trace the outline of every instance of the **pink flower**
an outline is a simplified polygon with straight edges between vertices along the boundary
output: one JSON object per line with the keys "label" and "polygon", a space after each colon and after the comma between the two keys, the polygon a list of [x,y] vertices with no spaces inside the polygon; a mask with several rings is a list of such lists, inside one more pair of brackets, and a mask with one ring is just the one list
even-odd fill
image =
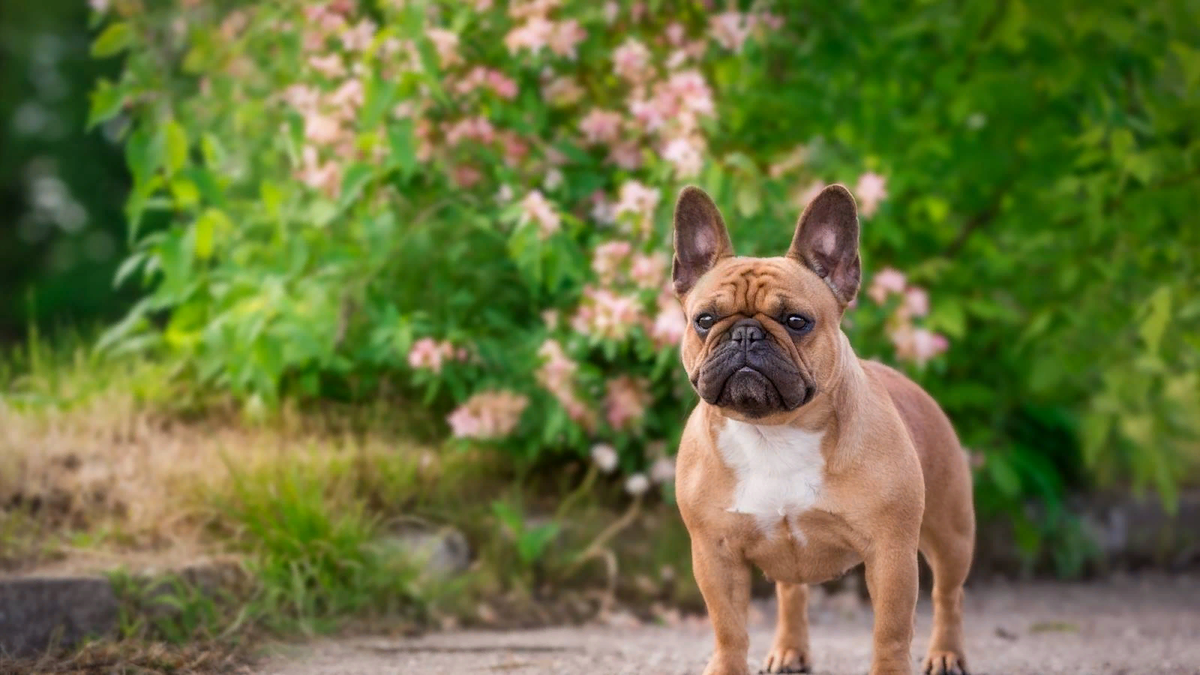
{"label": "pink flower", "polygon": [[577,370],[577,364],[567,356],[560,343],[553,340],[546,340],[537,353],[542,363],[535,374],[537,382],[554,396],[567,413],[569,418],[588,429],[594,428],[594,414],[579,398],[575,389],[574,377]]}
{"label": "pink flower", "polygon": [[632,250],[632,245],[628,241],[615,240],[598,245],[593,252],[592,268],[602,283],[611,284],[616,281],[627,261]]}
{"label": "pink flower", "polygon": [[462,164],[454,167],[451,171],[451,178],[457,186],[465,189],[472,187],[482,181],[483,175],[480,170],[470,165]]}
{"label": "pink flower", "polygon": [[302,152],[302,166],[297,172],[297,178],[310,187],[320,191],[328,196],[334,196],[340,188],[341,178],[341,170],[338,164],[332,161],[320,162],[318,151],[313,146],[306,146]]}
{"label": "pink flower", "polygon": [[739,53],[750,33],[750,28],[747,15],[743,13],[734,11],[728,11],[716,15],[710,18],[710,32],[714,40],[725,49]]}
{"label": "pink flower", "polygon": [[823,181],[817,180],[807,186],[799,195],[796,200],[801,208],[805,208],[823,191],[826,186]]}
{"label": "pink flower", "polygon": [[343,76],[346,72],[344,64],[339,54],[334,53],[323,56],[312,56],[308,58],[308,63],[311,68],[323,76],[330,78],[337,78]]}
{"label": "pink flower", "polygon": [[545,173],[542,185],[542,187],[548,191],[554,191],[564,183],[564,177],[562,171],[556,167],[552,167]]}
{"label": "pink flower", "polygon": [[112,0],[88,0],[88,4],[93,11],[100,14],[104,14],[108,11],[111,1]]}
{"label": "pink flower", "polygon": [[884,304],[891,293],[899,294],[904,292],[907,282],[904,274],[893,268],[886,267],[875,275],[869,288],[867,294],[875,303],[880,305]]}
{"label": "pink flower", "polygon": [[650,478],[656,483],[664,484],[674,482],[675,474],[675,458],[663,456],[656,460],[651,467],[650,472]]}
{"label": "pink flower", "polygon": [[604,225],[610,225],[615,223],[615,217],[614,204],[608,199],[603,190],[596,190],[589,198],[592,204],[589,214],[597,223]]}
{"label": "pink flower", "polygon": [[927,315],[930,309],[929,298],[927,291],[918,287],[913,287],[906,290],[904,294],[904,302],[902,306],[903,310],[908,316],[915,317],[922,317]]}
{"label": "pink flower", "polygon": [[759,27],[763,27],[768,30],[773,31],[777,31],[781,30],[785,23],[783,17],[778,15],[767,12],[760,12],[749,15],[749,22],[752,29]]}
{"label": "pink flower", "polygon": [[568,76],[562,76],[554,79],[545,84],[542,91],[544,97],[551,105],[562,107],[572,105],[582,99],[585,93],[582,87],[572,78]]}
{"label": "pink flower", "polygon": [[635,473],[627,478],[625,482],[625,488],[626,492],[635,497],[643,494],[650,488],[650,482],[644,473]]}
{"label": "pink flower", "polygon": [[522,49],[527,49],[535,54],[549,43],[555,30],[555,25],[543,16],[530,16],[526,22],[511,30],[504,38],[504,42],[510,53],[514,54]]}
{"label": "pink flower", "polygon": [[530,222],[536,223],[539,229],[539,235],[543,240],[548,238],[559,230],[561,223],[561,219],[551,203],[546,200],[540,191],[534,190],[527,195],[521,202],[522,214],[519,221],[523,224]]}
{"label": "pink flower", "polygon": [[630,269],[630,278],[639,288],[646,289],[660,288],[665,282],[670,263],[666,255],[661,252],[655,252],[651,254],[635,254],[631,260]]}
{"label": "pink flower", "polygon": [[473,396],[451,413],[447,418],[453,435],[458,438],[472,438],[484,440],[503,438],[514,431],[528,402],[527,397],[503,390],[482,392]]}
{"label": "pink flower", "polygon": [[452,343],[445,341],[437,341],[432,338],[423,338],[416,341],[411,348],[407,356],[407,360],[410,367],[416,370],[426,369],[437,373],[441,372],[444,360],[456,358],[456,350]]}
{"label": "pink flower", "polygon": [[548,41],[549,49],[557,55],[574,60],[577,55],[577,44],[586,38],[587,34],[576,19],[568,19],[555,25]]}
{"label": "pink flower", "polygon": [[636,98],[631,100],[629,105],[630,113],[641,125],[646,131],[651,132],[657,131],[661,127],[675,114],[675,101],[667,97],[657,95],[646,99]]}
{"label": "pink flower", "polygon": [[604,4],[603,11],[605,21],[608,25],[612,25],[619,16],[620,8],[619,4],[613,0],[609,0]]}
{"label": "pink flower", "polygon": [[637,141],[624,141],[613,144],[610,148],[607,161],[622,169],[630,171],[635,170],[641,167],[643,160],[642,147]]}
{"label": "pink flower", "polygon": [[500,134],[500,140],[503,147],[505,164],[510,167],[515,167],[520,165],[529,152],[529,145],[524,141],[514,132],[507,131]]}
{"label": "pink flower", "polygon": [[321,92],[313,87],[304,85],[294,84],[285,89],[282,95],[283,100],[287,102],[299,112],[306,114],[316,111],[319,105],[321,96]]}
{"label": "pink flower", "polygon": [[858,200],[860,213],[865,217],[871,217],[878,209],[880,203],[887,198],[886,180],[883,176],[873,172],[866,172],[860,176],[855,186],[854,193]]}
{"label": "pink flower", "polygon": [[496,136],[494,128],[489,120],[480,116],[462,119],[449,125],[444,131],[446,143],[450,145],[458,145],[465,140],[472,140],[484,144],[489,144],[493,142]]}
{"label": "pink flower", "polygon": [[635,233],[642,233],[649,232],[652,226],[653,215],[660,199],[660,191],[655,188],[650,188],[635,180],[628,180],[620,188],[618,201],[615,208],[615,214],[619,220],[624,216],[627,223],[631,223]]}
{"label": "pink flower", "polygon": [[909,325],[904,325],[892,332],[890,336],[896,349],[897,358],[913,361],[922,367],[932,358],[946,351],[949,345],[948,340],[943,336],[923,328],[914,328]]}
{"label": "pink flower", "polygon": [[550,12],[561,4],[561,0],[516,0],[509,5],[508,12],[510,17],[517,19],[532,17],[544,17]]}
{"label": "pink flower", "polygon": [[506,100],[512,100],[518,94],[518,85],[513,79],[496,70],[489,70],[486,75],[486,84],[498,96]]}
{"label": "pink flower", "polygon": [[617,112],[598,109],[593,109],[580,121],[580,128],[589,144],[611,143],[619,138],[623,117]]}
{"label": "pink flower", "polygon": [[676,179],[682,179],[691,178],[697,176],[703,167],[703,157],[701,148],[695,139],[680,137],[668,142],[662,151],[662,157],[673,165]]}
{"label": "pink flower", "polygon": [[619,376],[607,381],[605,402],[606,410],[606,420],[613,429],[620,430],[630,428],[641,421],[651,400],[648,388],[649,384],[645,379],[628,376]]}
{"label": "pink flower", "polygon": [[670,45],[678,47],[683,44],[686,37],[686,31],[683,25],[676,21],[668,25],[664,32]]}
{"label": "pink flower", "polygon": [[647,80],[650,75],[650,64],[651,54],[648,48],[641,42],[634,38],[628,38],[623,44],[614,50],[613,55],[614,71],[616,75],[634,84],[638,84]]}
{"label": "pink flower", "polygon": [[428,28],[425,35],[432,41],[442,68],[449,68],[462,62],[462,58],[459,52],[460,37],[452,31],[439,28]]}
{"label": "pink flower", "polygon": [[370,46],[375,34],[376,26],[373,22],[367,19],[363,19],[351,29],[343,32],[341,37],[344,48],[348,51],[352,52],[363,51]]}
{"label": "pink flower", "polygon": [[638,325],[641,314],[640,304],[635,296],[620,295],[609,289],[589,286],[583,290],[583,300],[571,320],[571,326],[576,332],[598,338],[619,341],[626,339],[634,326]]}
{"label": "pink flower", "polygon": [[305,116],[305,136],[308,141],[317,145],[326,145],[331,144],[343,136],[343,130],[339,121],[331,116],[314,112]]}
{"label": "pink flower", "polygon": [[697,69],[673,73],[667,82],[667,88],[677,99],[683,109],[701,116],[712,116],[715,112],[715,108],[712,91],[703,75]]}
{"label": "pink flower", "polygon": [[331,105],[345,114],[351,114],[363,104],[365,94],[363,85],[360,79],[352,78],[343,82],[331,95],[330,100]]}
{"label": "pink flower", "polygon": [[679,304],[671,294],[665,293],[660,296],[657,305],[658,313],[649,330],[649,336],[657,347],[662,348],[677,347],[683,338],[688,326],[685,314]]}
{"label": "pink flower", "polygon": [[600,470],[604,473],[610,473],[617,468],[618,460],[618,453],[610,444],[598,444],[593,446],[590,453],[593,461]]}

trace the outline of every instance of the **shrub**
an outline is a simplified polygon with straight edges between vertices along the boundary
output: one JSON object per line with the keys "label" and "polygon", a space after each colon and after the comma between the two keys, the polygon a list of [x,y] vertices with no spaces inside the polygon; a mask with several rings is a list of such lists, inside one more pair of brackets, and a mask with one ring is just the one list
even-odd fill
{"label": "shrub", "polygon": [[193,378],[262,410],[289,396],[367,397],[398,388],[447,413],[454,435],[495,443],[522,459],[581,454],[598,441],[616,446],[623,470],[637,473],[673,444],[692,397],[674,355],[684,319],[666,290],[671,201],[682,184],[699,183],[722,205],[741,254],[783,252],[800,209],[823,182],[845,181],[860,199],[869,289],[846,323],[860,354],[898,362],[929,387],[954,417],[968,444],[987,453],[984,508],[1033,493],[1053,498],[1081,478],[1081,460],[1104,476],[1156,486],[1169,497],[1194,456],[1200,401],[1195,334],[1197,229],[1179,227],[1200,205],[1194,128],[1200,67],[1196,22],[1183,4],[1122,1],[1087,7],[928,3],[916,9],[861,2],[717,11],[698,3],[489,2],[154,3],[114,0],[94,48],[100,56],[127,51],[123,76],[94,92],[92,122],[129,125],[126,152],[134,183],[127,210],[134,250],[117,281],[139,276],[149,290],[104,346],[159,344]]}

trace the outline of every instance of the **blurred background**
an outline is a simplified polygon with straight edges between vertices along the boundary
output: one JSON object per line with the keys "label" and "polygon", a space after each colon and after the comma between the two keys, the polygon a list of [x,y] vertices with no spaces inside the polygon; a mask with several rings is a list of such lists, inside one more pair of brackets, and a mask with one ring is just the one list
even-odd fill
{"label": "blurred background", "polygon": [[[1200,170],[1200,7],[1189,1],[830,3],[605,2],[176,2],[42,0],[7,4],[0,18],[0,340],[4,345],[0,490],[8,567],[20,569],[94,548],[111,551],[232,550],[259,560],[262,584],[295,559],[308,560],[317,599],[290,606],[289,615],[314,618],[366,606],[388,594],[339,572],[342,558],[373,560],[356,542],[394,535],[396,521],[461,529],[493,595],[614,573],[586,561],[611,548],[643,575],[621,572],[611,586],[636,595],[640,578],[692,598],[685,539],[671,505],[674,446],[694,397],[679,366],[676,345],[687,325],[668,290],[670,210],[682,185],[702,185],[721,206],[740,254],[782,254],[802,207],[824,184],[845,183],[861,205],[865,285],[844,326],[859,354],[901,367],[942,403],[972,454],[987,567],[1075,576],[1104,568],[1139,531],[1112,526],[1112,507],[1157,514],[1136,560],[1164,564],[1194,557],[1196,541],[1174,520],[1200,478]],[[625,528],[622,552],[605,527]]]}

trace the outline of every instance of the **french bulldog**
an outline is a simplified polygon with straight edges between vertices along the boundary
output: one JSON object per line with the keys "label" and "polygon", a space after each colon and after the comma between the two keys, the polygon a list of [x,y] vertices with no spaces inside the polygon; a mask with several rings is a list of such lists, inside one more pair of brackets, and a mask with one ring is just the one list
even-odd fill
{"label": "french bulldog", "polygon": [[677,457],[676,498],[691,539],[694,573],[715,633],[715,649],[704,675],[741,675],[749,673],[747,621],[753,565],[777,583],[778,617],[773,643],[762,667],[766,673],[808,672],[813,662],[808,636],[807,585],[834,579],[862,561],[874,615],[871,675],[913,673],[911,653],[918,588],[918,550],[934,573],[932,642],[922,665],[925,674],[954,675],[966,673],[962,623],[963,586],[973,557],[975,524],[969,462],[947,417],[930,395],[902,374],[882,364],[857,358],[839,324],[860,287],[859,224],[855,200],[847,189],[837,184],[823,190],[803,211],[787,254],[771,258],[736,257],[721,213],[706,193],[692,186],[681,191],[674,213],[673,285],[690,323],[681,345],[682,363],[700,400],[686,424]]}

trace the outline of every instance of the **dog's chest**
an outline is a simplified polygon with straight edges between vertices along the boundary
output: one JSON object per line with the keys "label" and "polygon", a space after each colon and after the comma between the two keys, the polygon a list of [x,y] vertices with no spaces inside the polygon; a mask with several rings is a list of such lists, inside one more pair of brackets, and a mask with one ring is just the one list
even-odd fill
{"label": "dog's chest", "polygon": [[821,450],[822,432],[811,432],[787,426],[759,426],[728,419],[718,436],[718,447],[726,463],[733,471],[737,481],[728,512],[752,516],[762,531],[768,532],[784,521],[794,530],[796,517],[812,508],[820,498],[824,479],[825,461]]}

